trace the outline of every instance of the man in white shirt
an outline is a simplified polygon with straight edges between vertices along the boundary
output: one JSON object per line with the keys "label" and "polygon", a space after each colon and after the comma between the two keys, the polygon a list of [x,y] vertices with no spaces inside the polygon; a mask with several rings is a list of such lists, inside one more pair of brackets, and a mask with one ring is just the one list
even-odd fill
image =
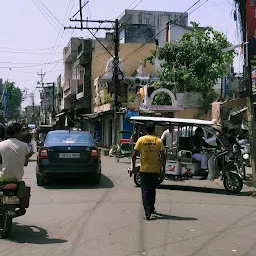
{"label": "man in white shirt", "polygon": [[[3,180],[14,179],[18,182],[19,190],[25,189],[25,184],[22,180],[24,173],[24,166],[28,166],[28,158],[32,155],[29,148],[27,144],[19,140],[22,134],[22,126],[17,123],[13,123],[7,127],[6,135],[9,139],[0,142],[0,153],[2,160],[2,167],[0,171],[0,178]],[[17,216],[21,216],[25,214],[25,209],[20,209],[16,212]]]}
{"label": "man in white shirt", "polygon": [[178,137],[178,133],[174,128],[173,126],[169,126],[167,130],[164,131],[161,137],[161,139],[163,142],[165,146],[169,147],[173,147],[177,146]]}

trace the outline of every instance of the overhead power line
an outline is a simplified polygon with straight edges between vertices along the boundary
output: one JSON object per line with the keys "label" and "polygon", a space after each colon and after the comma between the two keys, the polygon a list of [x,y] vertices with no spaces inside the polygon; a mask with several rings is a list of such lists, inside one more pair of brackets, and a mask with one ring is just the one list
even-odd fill
{"label": "overhead power line", "polygon": [[[28,64],[35,65],[42,65],[46,63],[42,63],[38,62],[39,63],[31,62],[19,62],[5,61],[0,61],[1,64],[9,64],[24,65]],[[52,63],[60,62],[60,60],[55,61],[51,62]]]}
{"label": "overhead power line", "polygon": [[[60,21],[53,15],[55,17],[52,17],[49,13],[48,14],[46,10],[47,10],[41,2],[38,1],[40,0],[32,0],[36,6],[42,14],[48,21],[53,28],[57,31],[58,34],[60,27],[62,27],[62,25],[59,25]],[[66,40],[63,36],[62,38],[65,40]],[[58,21],[57,23],[56,18]],[[51,11],[50,13],[52,14]]]}
{"label": "overhead power line", "polygon": [[[39,64],[30,65],[24,66],[8,66],[10,67],[6,66],[2,67],[0,65],[0,68],[5,69],[13,69],[11,68],[17,69],[26,68],[40,66],[43,64],[41,63]],[[51,64],[58,63],[56,62],[60,62],[63,60],[59,60],[57,61],[51,62]]]}
{"label": "overhead power line", "polygon": [[[49,52],[33,52],[17,51],[12,51],[4,50],[0,50],[0,53],[4,53],[19,54],[24,54],[39,55],[48,55],[51,53]],[[61,53],[63,52],[58,52]]]}
{"label": "overhead power line", "polygon": [[[12,51],[17,51],[28,52],[32,52],[30,51],[34,52],[37,51],[49,50],[53,48],[55,47],[53,47],[42,48],[36,49],[27,49],[15,48],[11,48],[3,46],[0,46],[0,49],[6,49]],[[66,46],[64,45],[58,45],[59,46],[55,46],[58,48]]]}
{"label": "overhead power line", "polygon": [[[54,46],[48,59],[46,62],[46,63],[51,61],[51,59],[55,56],[57,49],[57,47],[55,51],[55,47],[59,42],[59,36],[60,38],[60,40],[63,35],[65,31],[64,32],[63,28],[62,26],[59,30],[58,34],[55,41]],[[64,17],[62,24],[63,23],[64,25],[69,9],[72,2],[73,1],[73,5],[74,5],[74,1],[76,0],[71,0],[70,0],[65,14]],[[47,65],[48,64],[44,65],[43,69],[45,69],[45,68]],[[61,36],[61,38],[60,35],[62,30],[63,30],[63,32]],[[70,14],[72,10],[72,6],[71,9]]]}

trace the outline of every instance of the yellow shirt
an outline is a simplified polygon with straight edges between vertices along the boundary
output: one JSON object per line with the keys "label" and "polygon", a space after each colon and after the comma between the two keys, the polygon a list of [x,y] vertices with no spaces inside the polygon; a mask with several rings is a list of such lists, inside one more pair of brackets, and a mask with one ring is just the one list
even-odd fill
{"label": "yellow shirt", "polygon": [[137,142],[134,149],[135,150],[140,152],[140,160],[141,164],[140,168],[140,172],[155,173],[160,172],[161,166],[159,154],[159,152],[164,150],[164,146],[162,140],[159,138],[155,136],[151,135],[145,135],[147,136],[140,137]]}

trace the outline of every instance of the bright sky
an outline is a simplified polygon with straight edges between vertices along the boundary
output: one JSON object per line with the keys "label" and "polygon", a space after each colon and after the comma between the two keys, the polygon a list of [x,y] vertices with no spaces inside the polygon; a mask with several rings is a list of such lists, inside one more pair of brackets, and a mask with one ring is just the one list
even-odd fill
{"label": "bright sky", "polygon": [[[46,74],[44,82],[51,82],[56,81],[58,74],[63,73],[62,54],[63,47],[68,43],[71,36],[86,37],[90,37],[89,31],[69,30],[64,31],[61,23],[67,26],[74,24],[68,21],[79,9],[79,0],[14,0],[10,1],[1,1],[0,29],[1,33],[0,40],[0,78],[6,80],[13,81],[22,89],[28,88],[30,93],[33,92],[37,94],[35,102],[39,103],[38,90],[36,90],[37,82],[39,78],[37,74],[42,69]],[[115,19],[126,9],[154,10],[163,11],[183,12],[196,2],[196,0],[129,0],[125,1],[119,0],[90,0],[87,6],[84,10],[84,17],[88,16],[91,19]],[[210,25],[215,29],[224,32],[232,44],[240,43],[240,39],[239,28],[233,18],[232,10],[234,10],[234,5],[233,0],[201,0],[200,4],[206,2],[199,8],[193,12],[193,8],[189,13],[189,20],[198,22],[202,26]],[[235,71],[242,71],[241,63],[242,57],[238,55],[235,61]],[[31,104],[29,98],[23,105]]]}

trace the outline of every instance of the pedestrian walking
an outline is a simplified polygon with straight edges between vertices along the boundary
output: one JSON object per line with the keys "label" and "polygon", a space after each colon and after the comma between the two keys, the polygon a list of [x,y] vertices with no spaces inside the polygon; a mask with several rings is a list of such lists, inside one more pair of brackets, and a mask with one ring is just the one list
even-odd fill
{"label": "pedestrian walking", "polygon": [[132,172],[134,173],[135,171],[136,155],[140,154],[140,160],[141,164],[140,169],[141,189],[142,193],[142,199],[146,217],[146,219],[150,219],[151,214],[155,212],[156,189],[158,185],[158,180],[160,172],[163,176],[165,172],[166,157],[164,150],[164,146],[162,140],[155,135],[155,124],[152,122],[147,122],[145,126],[146,135],[139,138],[135,146],[134,151],[132,157]]}

